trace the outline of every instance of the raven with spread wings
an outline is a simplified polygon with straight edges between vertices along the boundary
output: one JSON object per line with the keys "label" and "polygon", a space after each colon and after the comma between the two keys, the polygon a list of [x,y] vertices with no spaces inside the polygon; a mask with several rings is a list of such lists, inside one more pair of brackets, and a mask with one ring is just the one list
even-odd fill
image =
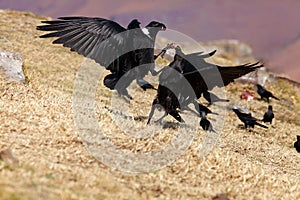
{"label": "raven with spread wings", "polygon": [[[57,39],[52,42],[55,44],[60,44],[86,57],[90,58],[112,72],[104,78],[104,85],[109,88],[117,90],[118,93],[132,99],[127,90],[128,85],[135,79],[141,88],[145,90],[149,88],[154,89],[154,87],[143,79],[146,74],[150,71],[152,75],[157,75],[157,73],[154,69],[154,62],[155,58],[154,51],[154,45],[156,36],[159,31],[167,29],[165,25],[159,22],[153,21],[148,24],[145,28],[140,28],[140,22],[136,19],[132,20],[126,28],[111,20],[101,18],[79,17],[61,17],[56,20],[50,21],[42,21],[45,25],[37,26],[37,29],[43,31],[53,31],[39,37],[43,38],[58,37]],[[120,85],[116,83],[124,76]]]}
{"label": "raven with spread wings", "polygon": [[164,68],[159,77],[159,84],[156,97],[153,102],[148,121],[149,124],[156,108],[162,107],[166,113],[157,121],[161,122],[163,118],[169,114],[175,118],[178,122],[184,122],[178,111],[187,109],[189,111],[188,105],[192,103],[197,111],[199,116],[203,106],[196,101],[201,97],[201,95],[209,90],[212,90],[215,86],[222,87],[226,86],[230,83],[235,81],[234,80],[263,66],[257,63],[251,64],[247,64],[236,66],[220,66],[206,62],[204,59],[212,56],[216,51],[211,52],[207,54],[203,54],[203,52],[199,52],[188,54],[184,54],[178,45],[176,48],[176,53],[173,60],[168,67]]}

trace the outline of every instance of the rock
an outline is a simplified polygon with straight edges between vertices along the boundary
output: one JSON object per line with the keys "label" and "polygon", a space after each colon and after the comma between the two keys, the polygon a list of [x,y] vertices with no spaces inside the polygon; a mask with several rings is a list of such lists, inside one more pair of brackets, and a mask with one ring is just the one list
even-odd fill
{"label": "rock", "polygon": [[238,65],[247,63],[251,63],[256,61],[255,57],[254,57],[252,48],[247,44],[241,41],[231,39],[233,40],[219,40],[202,43],[200,44],[202,45],[209,51],[217,50],[217,51],[216,55],[223,58],[227,59],[231,61],[235,64]]}
{"label": "rock", "polygon": [[6,78],[8,82],[14,82],[21,83],[25,83],[25,77],[22,68],[23,63],[21,54],[18,52],[0,51],[0,73],[2,73],[8,78]]}
{"label": "rock", "polygon": [[0,160],[1,160],[8,164],[18,164],[19,162],[19,161],[12,153],[11,149],[7,149],[0,151]]}
{"label": "rock", "polygon": [[226,194],[222,193],[220,194],[219,194],[213,197],[212,200],[229,200],[228,196]]}

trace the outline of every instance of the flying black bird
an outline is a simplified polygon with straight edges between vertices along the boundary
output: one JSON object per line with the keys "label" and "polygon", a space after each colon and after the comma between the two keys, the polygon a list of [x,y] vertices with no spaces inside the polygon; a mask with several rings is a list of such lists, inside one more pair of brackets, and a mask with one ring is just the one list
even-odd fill
{"label": "flying black bird", "polygon": [[[67,47],[86,57],[90,58],[112,72],[104,78],[104,85],[111,89],[116,89],[119,94],[126,96],[131,99],[131,98],[126,89],[130,83],[134,80],[145,90],[146,88],[155,88],[143,79],[146,74],[150,71],[153,76],[157,74],[154,69],[154,43],[158,31],[165,30],[166,26],[159,22],[153,21],[148,24],[145,28],[141,29],[139,21],[135,19],[130,22],[126,28],[111,20],[101,18],[79,17],[61,17],[56,20],[50,21],[41,21],[47,25],[37,26],[37,29],[43,31],[53,31],[50,33],[40,36],[42,38],[59,37],[55,41],[54,39],[53,44],[63,44],[64,47]],[[116,84],[123,75],[124,78],[121,84]]]}
{"label": "flying black bird", "polygon": [[258,123],[256,118],[252,117],[251,113],[244,113],[240,112],[240,110],[235,108],[231,109],[234,111],[240,120],[244,123],[246,129],[248,126],[254,128],[255,125],[257,125],[264,128],[268,128],[268,127],[263,125],[259,123]]}
{"label": "flying black bird", "polygon": [[227,99],[222,99],[220,98],[216,95],[210,92],[207,91],[203,93],[203,97],[209,102],[209,106],[210,105],[216,102],[229,102],[229,100]]}
{"label": "flying black bird", "polygon": [[203,130],[208,131],[213,131],[212,125],[209,120],[207,120],[205,112],[201,112],[201,116],[200,125],[203,129]]}
{"label": "flying black bird", "polygon": [[208,63],[203,59],[214,55],[215,51],[204,55],[202,52],[198,52],[185,55],[181,50],[180,47],[176,47],[176,53],[172,62],[165,68],[164,68],[159,77],[159,84],[156,97],[153,102],[149,117],[148,124],[154,112],[157,107],[162,106],[166,113],[163,117],[169,114],[177,120],[181,122],[183,121],[179,114],[178,110],[186,109],[188,105],[192,103],[200,116],[201,106],[196,100],[201,97],[202,93],[206,92],[217,86],[221,87],[227,85],[236,79],[263,66],[257,63],[253,64],[248,64],[237,66],[220,66]]}
{"label": "flying black bird", "polygon": [[269,102],[269,98],[271,97],[277,100],[281,100],[280,99],[274,96],[271,92],[267,90],[262,86],[259,84],[255,85],[257,86],[257,93],[260,95],[261,99],[266,99],[267,101],[268,102]]}
{"label": "flying black bird", "polygon": [[273,110],[271,105],[269,105],[268,108],[267,113],[266,111],[263,117],[263,120],[261,121],[266,122],[270,122],[268,123],[272,124],[272,119],[273,121],[274,115]]}
{"label": "flying black bird", "polygon": [[297,140],[294,144],[295,149],[296,147],[297,152],[299,152],[300,154],[300,135],[297,135]]}

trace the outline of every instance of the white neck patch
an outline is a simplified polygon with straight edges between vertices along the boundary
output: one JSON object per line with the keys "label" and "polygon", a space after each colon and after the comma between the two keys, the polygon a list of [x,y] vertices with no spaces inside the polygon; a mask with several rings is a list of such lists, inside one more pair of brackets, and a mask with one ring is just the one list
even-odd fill
{"label": "white neck patch", "polygon": [[147,28],[143,28],[142,30],[145,35],[146,35],[151,39],[152,39],[150,35],[149,30]]}

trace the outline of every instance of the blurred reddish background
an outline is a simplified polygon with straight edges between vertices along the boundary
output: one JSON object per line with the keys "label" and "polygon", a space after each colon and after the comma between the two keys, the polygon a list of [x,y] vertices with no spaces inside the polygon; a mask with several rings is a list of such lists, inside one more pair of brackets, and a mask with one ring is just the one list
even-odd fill
{"label": "blurred reddish background", "polygon": [[300,55],[300,1],[296,0],[251,0],[253,1],[229,0],[224,1],[216,0],[197,0],[193,1],[175,0],[150,0],[146,1],[132,0],[66,0],[57,1],[49,0],[0,0],[0,9],[10,9],[33,12],[37,14],[54,17],[73,15],[95,16],[113,19],[126,26],[132,18],[138,18],[144,25],[153,19],[165,23],[169,28],[186,34],[198,41],[204,42],[213,40],[224,39],[237,39],[246,42],[252,46],[256,57],[264,60],[270,70],[274,72],[287,74],[293,80],[300,82],[300,68],[296,58]]}

